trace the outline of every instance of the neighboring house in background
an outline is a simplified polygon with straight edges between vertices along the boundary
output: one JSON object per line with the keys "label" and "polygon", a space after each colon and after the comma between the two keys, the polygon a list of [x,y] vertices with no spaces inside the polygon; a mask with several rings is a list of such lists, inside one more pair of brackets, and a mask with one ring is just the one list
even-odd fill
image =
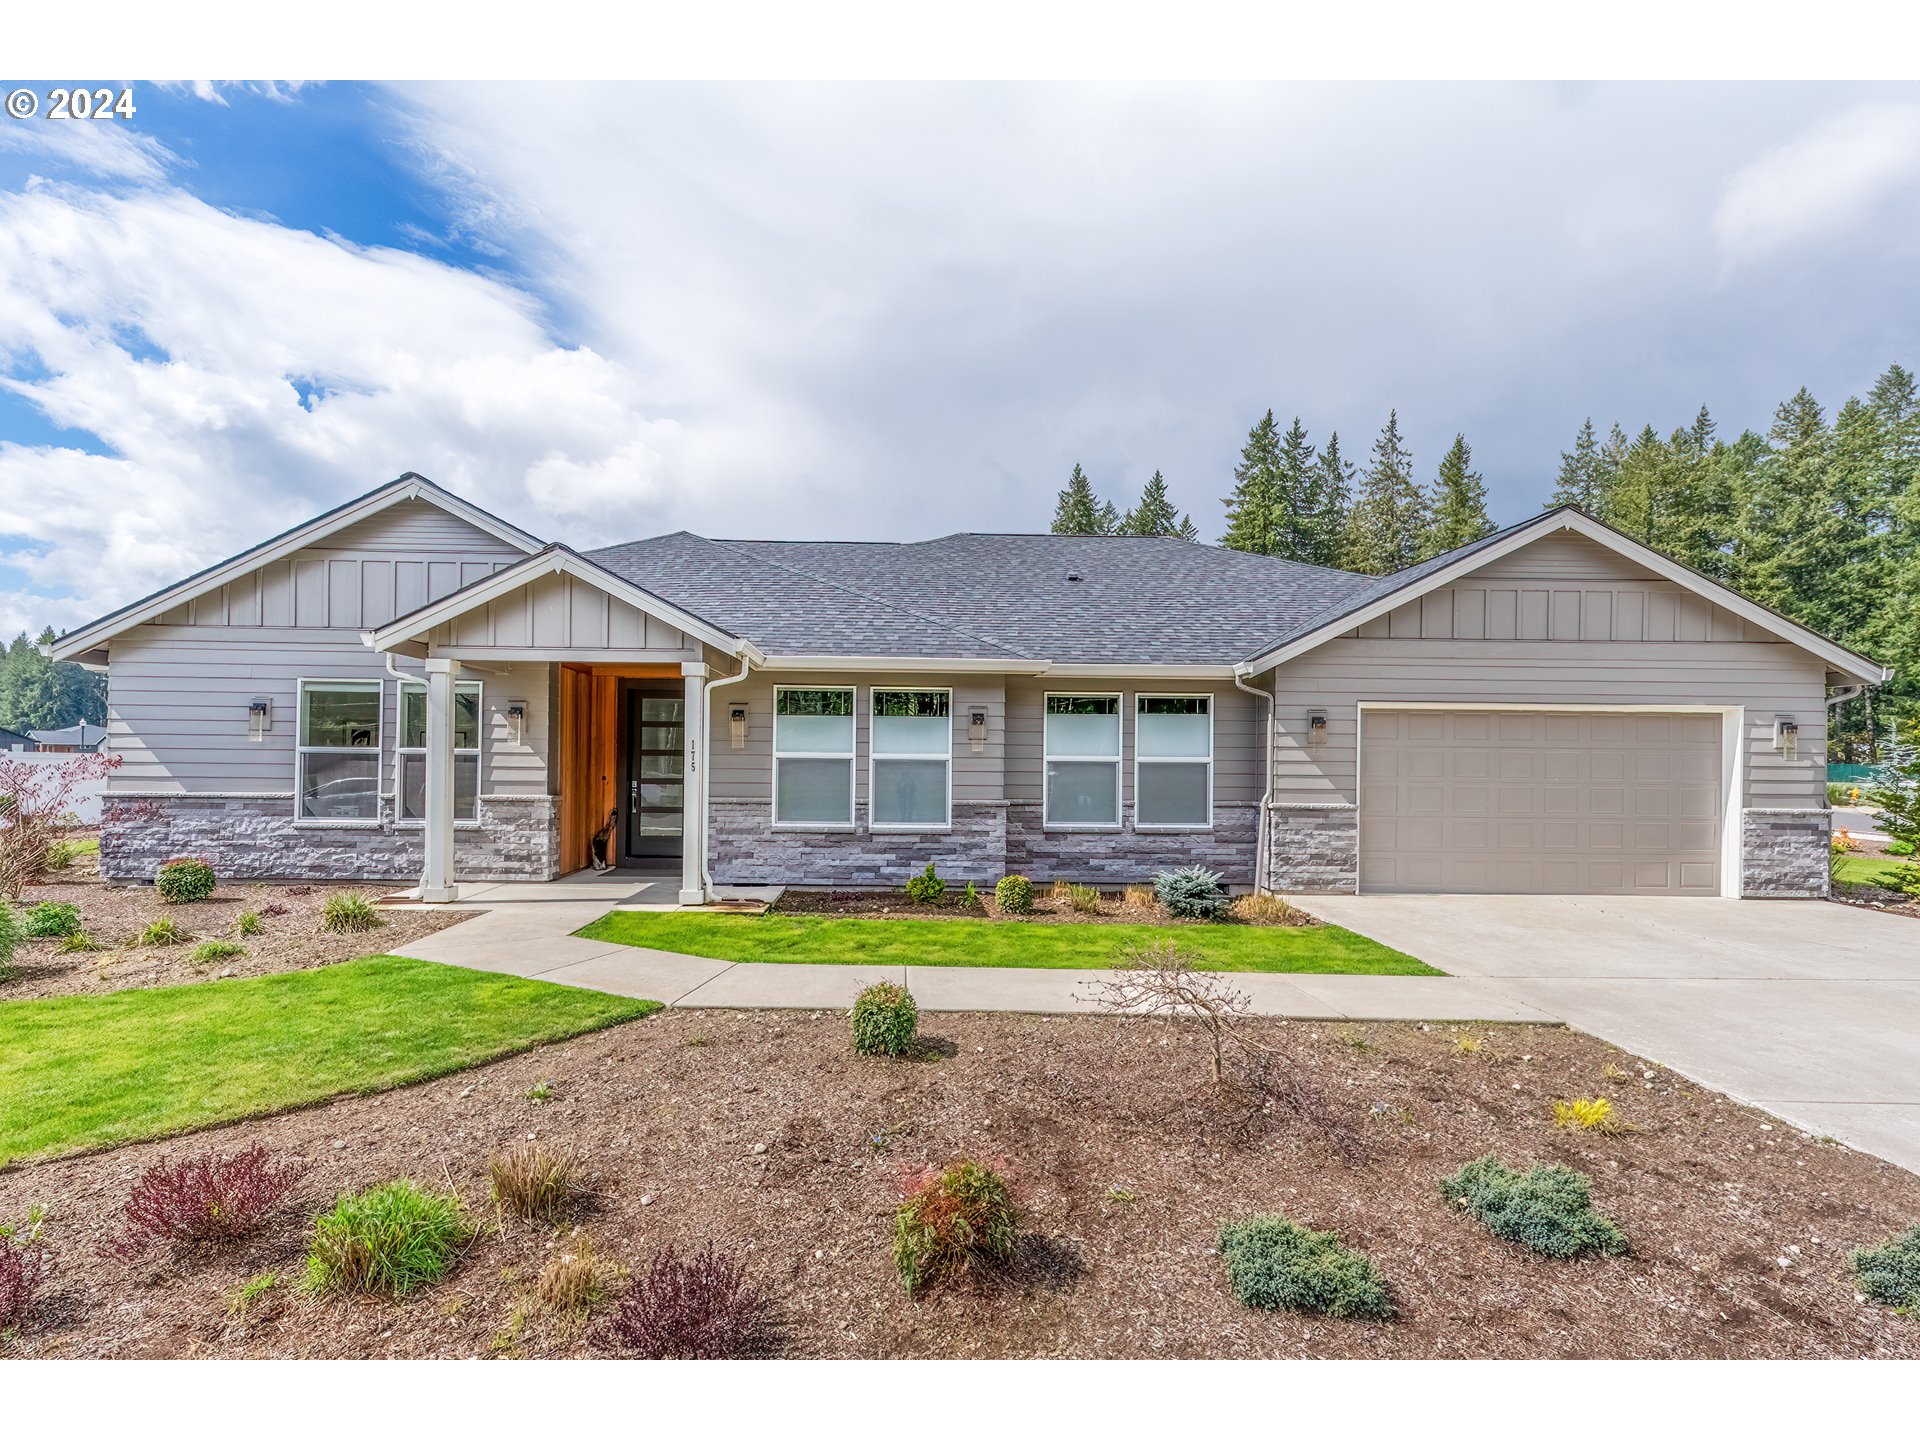
{"label": "neighboring house in background", "polygon": [[0,751],[19,749],[32,752],[37,744],[29,733],[0,726]]}
{"label": "neighboring house in background", "polygon": [[40,751],[63,753],[88,753],[100,751],[110,732],[104,727],[82,722],[75,725],[48,730],[36,730],[28,732]]}
{"label": "neighboring house in background", "polygon": [[615,860],[677,868],[687,902],[724,883],[893,886],[931,862],[950,880],[989,883],[1006,873],[1116,884],[1189,862],[1219,869],[1233,885],[1281,890],[1820,896],[1828,889],[1827,706],[1886,675],[1883,668],[1569,509],[1557,509],[1388,578],[1367,577],[1165,538],[961,534],[919,543],[720,541],[679,533],[583,553],[541,541],[411,474],[58,640],[53,655],[107,669],[111,746],[126,758],[110,784],[101,865],[109,877],[145,880],[168,855],[207,853],[226,875],[422,881],[426,899],[450,899],[459,879],[547,879],[585,866],[590,836],[613,814]]}

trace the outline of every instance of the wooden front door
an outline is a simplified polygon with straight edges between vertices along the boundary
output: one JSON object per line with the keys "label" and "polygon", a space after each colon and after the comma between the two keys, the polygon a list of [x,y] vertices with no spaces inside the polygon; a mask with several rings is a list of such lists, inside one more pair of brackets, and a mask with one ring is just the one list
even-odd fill
{"label": "wooden front door", "polygon": [[624,855],[635,860],[681,857],[685,799],[684,760],[684,692],[633,688],[627,692],[628,789]]}

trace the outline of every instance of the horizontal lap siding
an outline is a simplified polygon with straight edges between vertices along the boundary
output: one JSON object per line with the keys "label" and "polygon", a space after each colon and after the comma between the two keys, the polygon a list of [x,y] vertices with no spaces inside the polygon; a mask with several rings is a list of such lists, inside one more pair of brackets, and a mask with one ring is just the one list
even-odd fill
{"label": "horizontal lap siding", "polygon": [[[856,804],[864,805],[866,799],[872,689],[952,689],[953,797],[956,804],[1000,801],[1003,797],[1002,776],[1005,730],[1005,693],[1002,677],[973,675],[883,677],[878,679],[826,674],[753,673],[747,680],[718,690],[713,697],[711,754],[713,799],[771,802],[774,686],[855,687]],[[982,754],[973,754],[968,736],[968,714],[974,707],[987,710],[987,737]],[[748,706],[748,732],[743,749],[731,747],[729,709],[743,702]]]}
{"label": "horizontal lap siding", "polygon": [[1214,799],[1216,804],[1258,803],[1263,788],[1260,760],[1264,720],[1261,703],[1230,683],[1127,680],[1088,682],[1051,681],[1021,677],[1007,682],[1007,748],[1006,799],[1040,804],[1043,798],[1044,772],[1043,750],[1044,698],[1047,694],[1121,694],[1123,812],[1133,806],[1135,697],[1140,694],[1205,694],[1212,697],[1214,732]]}

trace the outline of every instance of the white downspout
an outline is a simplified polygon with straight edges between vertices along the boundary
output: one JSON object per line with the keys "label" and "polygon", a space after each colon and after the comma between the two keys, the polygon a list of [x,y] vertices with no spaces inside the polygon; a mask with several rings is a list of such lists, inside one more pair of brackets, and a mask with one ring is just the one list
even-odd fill
{"label": "white downspout", "polygon": [[713,739],[715,710],[713,695],[719,689],[745,679],[751,668],[751,659],[744,652],[740,657],[740,670],[735,674],[708,681],[705,687],[706,762],[701,771],[699,804],[701,808],[700,825],[701,837],[700,878],[703,903],[714,898],[709,861],[711,849],[711,819],[710,794],[715,744]]}
{"label": "white downspout", "polygon": [[1274,694],[1245,684],[1242,674],[1236,668],[1233,678],[1236,688],[1266,701],[1265,735],[1263,765],[1265,784],[1259,804],[1255,872],[1255,891],[1267,891],[1270,867],[1268,859],[1271,843],[1269,833],[1270,806],[1274,777],[1274,732],[1276,700]]}

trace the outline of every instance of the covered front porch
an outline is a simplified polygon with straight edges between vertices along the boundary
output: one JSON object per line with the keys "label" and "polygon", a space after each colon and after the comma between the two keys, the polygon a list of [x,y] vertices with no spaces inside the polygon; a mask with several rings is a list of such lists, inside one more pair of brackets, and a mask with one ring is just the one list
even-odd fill
{"label": "covered front porch", "polygon": [[[735,677],[757,656],[752,647],[695,619],[557,545],[363,636],[375,650],[424,665],[423,872],[412,898],[429,905],[535,899],[554,902],[700,905],[712,898],[706,845],[708,690],[733,678],[711,662],[730,658]],[[536,745],[555,813],[551,881],[463,881],[457,871],[456,741],[462,678],[484,679],[496,665],[525,668],[530,661],[547,677],[546,732]],[[508,726],[526,723],[509,710]]]}

